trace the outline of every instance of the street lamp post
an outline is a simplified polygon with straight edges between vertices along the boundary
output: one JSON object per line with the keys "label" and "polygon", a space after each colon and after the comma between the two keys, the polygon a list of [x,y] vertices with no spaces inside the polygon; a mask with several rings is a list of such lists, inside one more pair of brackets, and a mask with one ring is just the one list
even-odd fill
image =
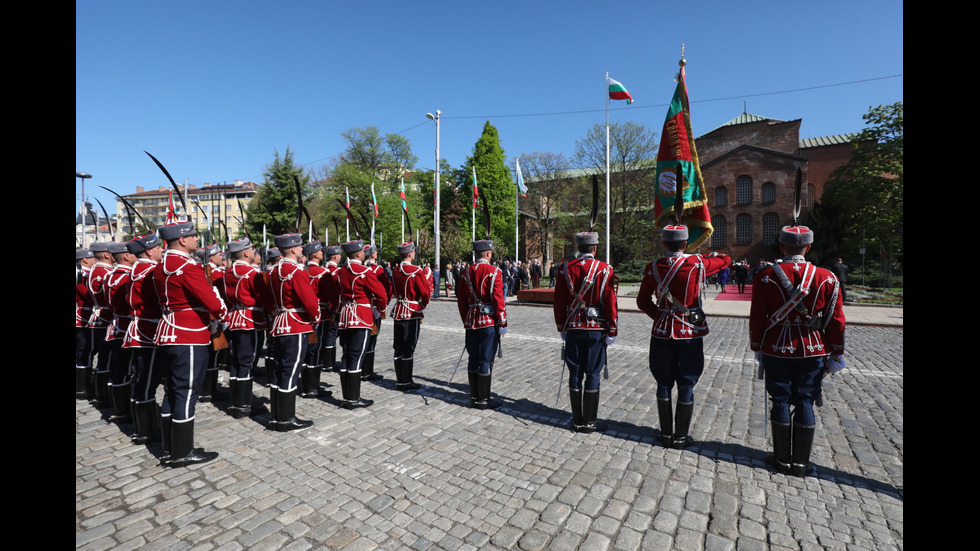
{"label": "street lamp post", "polygon": [[85,205],[85,200],[84,185],[85,179],[92,178],[91,174],[83,172],[76,172],[76,177],[81,180],[82,200],[83,207],[82,222],[82,247],[86,247],[86,232],[85,217],[87,214],[87,209]]}
{"label": "street lamp post", "polygon": [[438,270],[440,265],[440,124],[441,110],[436,110],[436,114],[426,113],[426,117],[436,122],[437,135],[435,155],[436,166],[435,185],[434,224],[434,236],[435,240],[434,251],[435,269]]}

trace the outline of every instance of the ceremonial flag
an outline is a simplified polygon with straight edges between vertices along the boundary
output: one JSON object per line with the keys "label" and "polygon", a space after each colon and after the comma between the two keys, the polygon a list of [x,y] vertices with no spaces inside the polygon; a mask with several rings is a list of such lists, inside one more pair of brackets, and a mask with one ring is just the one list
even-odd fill
{"label": "ceremonial flag", "polygon": [[169,191],[168,202],[167,214],[165,223],[168,224],[175,223],[177,220],[175,209],[175,204],[173,198],[173,190]]}
{"label": "ceremonial flag", "polygon": [[403,211],[407,212],[407,200],[406,196],[405,191],[404,181],[402,179],[400,193],[401,203]]}
{"label": "ceremonial flag", "polygon": [[478,204],[478,199],[479,195],[478,193],[477,178],[475,170],[475,166],[472,168],[473,172],[473,209],[477,208]]}
{"label": "ceremonial flag", "polygon": [[372,200],[373,204],[374,216],[378,218],[378,206],[376,197],[375,192],[374,183],[372,183],[371,186]]}
{"label": "ceremonial flag", "polygon": [[526,198],[526,194],[528,189],[524,182],[523,174],[519,165],[519,158],[514,161],[516,165],[517,179],[518,186],[521,192],[522,196]]}
{"label": "ceremonial flag", "polygon": [[607,76],[606,78],[608,87],[609,99],[616,100],[626,100],[628,105],[632,103],[633,99],[631,95],[621,83],[612,79]]}
{"label": "ceremonial flag", "polygon": [[[346,198],[345,203],[346,209],[345,209],[349,214],[350,210],[349,188],[345,187],[345,196]],[[348,214],[347,213],[346,218],[348,220],[350,219],[350,215]]]}
{"label": "ceremonial flag", "polygon": [[696,250],[709,239],[713,231],[707,205],[707,196],[691,127],[689,103],[683,64],[678,75],[678,81],[663,128],[661,142],[656,164],[655,209],[655,223],[659,228],[672,223],[676,187],[680,179],[677,174],[683,175],[683,186],[680,193],[685,211],[681,222],[689,227],[688,251]]}

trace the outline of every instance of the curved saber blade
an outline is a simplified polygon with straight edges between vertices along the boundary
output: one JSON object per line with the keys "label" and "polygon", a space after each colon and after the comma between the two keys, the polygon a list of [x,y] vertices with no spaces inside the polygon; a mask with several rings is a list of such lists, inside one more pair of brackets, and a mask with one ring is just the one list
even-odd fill
{"label": "curved saber blade", "polygon": [[798,223],[798,219],[801,211],[802,203],[802,168],[798,167],[796,175],[794,194],[793,219],[793,224],[795,227]]}
{"label": "curved saber blade", "polygon": [[99,199],[95,198],[96,201],[100,206],[107,221],[109,228],[110,235],[114,241],[115,239],[115,233],[113,229],[111,220],[105,208]]}
{"label": "curved saber blade", "polygon": [[181,191],[170,174],[167,170],[158,159],[148,152],[144,150],[145,153],[151,158],[167,177],[176,192],[179,199],[185,211],[185,213],[189,218],[189,211],[185,202]]}
{"label": "curved saber blade", "polygon": [[135,226],[132,217],[133,213],[139,217],[146,230],[150,231],[150,226],[147,222],[141,215],[138,210],[133,207],[124,197],[110,189],[103,186],[98,186],[112,193],[121,201],[122,201],[127,210],[127,213],[130,220],[130,225],[135,233]]}

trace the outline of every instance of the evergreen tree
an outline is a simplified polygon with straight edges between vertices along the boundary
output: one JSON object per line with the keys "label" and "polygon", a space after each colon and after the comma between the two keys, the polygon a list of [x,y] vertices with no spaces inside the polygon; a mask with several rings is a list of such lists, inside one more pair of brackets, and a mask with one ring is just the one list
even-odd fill
{"label": "evergreen tree", "polygon": [[[472,186],[472,168],[476,168],[478,186],[480,201],[487,200],[490,206],[492,225],[491,236],[495,243],[497,255],[514,257],[515,227],[516,185],[512,180],[504,152],[501,146],[497,129],[487,120],[481,136],[474,146],[473,154],[461,168],[459,173],[468,175],[466,181],[468,186]],[[482,205],[477,213],[476,232],[478,240],[484,238],[486,234]],[[471,216],[461,216],[459,220],[467,235],[471,235]],[[468,208],[473,203],[464,201]],[[446,229],[446,221],[441,225]]]}
{"label": "evergreen tree", "polygon": [[[309,177],[304,174],[303,170],[294,165],[293,152],[287,147],[285,154],[281,156],[276,149],[272,163],[267,166],[263,174],[264,182],[248,207],[246,221],[250,234],[254,236],[261,236],[264,224],[268,235],[272,236],[295,232],[297,221],[297,194],[296,179],[300,181],[300,189],[304,196],[304,203],[309,192]],[[306,229],[303,226],[304,239]]]}

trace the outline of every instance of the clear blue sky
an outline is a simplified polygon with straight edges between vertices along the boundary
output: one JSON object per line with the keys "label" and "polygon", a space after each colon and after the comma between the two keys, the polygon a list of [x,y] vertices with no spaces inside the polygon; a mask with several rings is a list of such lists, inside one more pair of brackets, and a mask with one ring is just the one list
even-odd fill
{"label": "clear blue sky", "polygon": [[[352,127],[374,125],[384,133],[400,133],[409,139],[422,168],[435,168],[435,124],[424,115],[442,109],[441,154],[453,167],[464,164],[487,119],[498,128],[507,158],[538,151],[573,155],[576,142],[605,117],[605,73],[627,86],[635,102],[611,102],[610,121],[634,121],[660,133],[684,43],[694,134],[701,135],[744,112],[785,120],[802,119],[801,138],[861,131],[868,107],[903,101],[903,5],[901,1],[836,0],[814,3],[777,1],[701,2],[618,1],[377,1],[373,2],[176,0],[164,3],[76,0],[76,170],[93,174],[84,187],[87,196],[99,198],[112,213],[114,199],[98,185],[126,194],[168,183],[143,150],[160,158],[177,181],[198,185],[239,180],[262,182],[262,172],[277,151],[291,149],[300,165],[318,170],[346,148],[339,133]],[[75,213],[82,189],[76,177]]]}

